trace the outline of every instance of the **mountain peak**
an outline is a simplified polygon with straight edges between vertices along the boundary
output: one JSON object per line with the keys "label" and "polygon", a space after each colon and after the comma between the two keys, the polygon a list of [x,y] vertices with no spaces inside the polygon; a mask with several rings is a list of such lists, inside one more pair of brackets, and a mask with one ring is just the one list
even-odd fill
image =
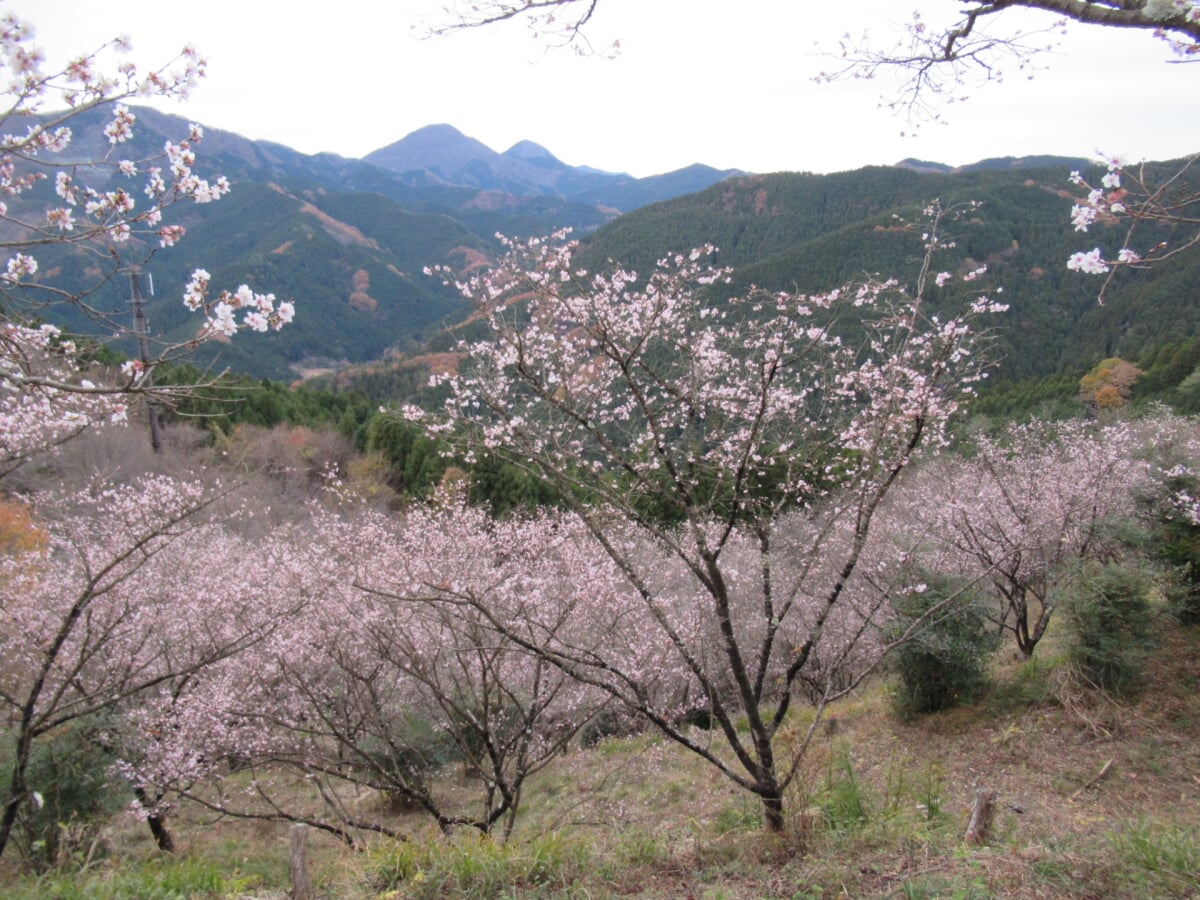
{"label": "mountain peak", "polygon": [[435,124],[418,129],[400,140],[370,153],[364,159],[368,162],[396,172],[403,172],[426,169],[442,177],[449,177],[453,172],[474,160],[487,159],[495,156],[494,152],[484,144],[465,135],[453,126],[446,124]]}
{"label": "mountain peak", "polygon": [[466,137],[462,132],[452,125],[445,123],[435,123],[414,130],[402,140],[419,139],[462,139]]}
{"label": "mountain peak", "polygon": [[502,154],[507,157],[528,160],[547,160],[558,161],[551,152],[541,145],[527,140],[522,140],[515,144]]}

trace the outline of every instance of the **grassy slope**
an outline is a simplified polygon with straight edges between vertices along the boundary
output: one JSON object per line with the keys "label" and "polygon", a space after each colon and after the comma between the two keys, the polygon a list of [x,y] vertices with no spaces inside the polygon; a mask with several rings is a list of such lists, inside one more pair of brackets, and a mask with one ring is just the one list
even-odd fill
{"label": "grassy slope", "polygon": [[[977,705],[905,724],[892,717],[881,683],[833,711],[837,724],[825,727],[809,759],[803,790],[790,797],[793,829],[785,838],[761,834],[756,804],[679,750],[648,734],[565,756],[529,789],[517,835],[505,849],[466,834],[448,843],[412,818],[416,839],[403,846],[377,844],[364,853],[352,852],[317,834],[310,840],[310,870],[324,897],[405,897],[473,896],[761,898],[872,897],[1198,897],[1200,888],[1200,631],[1169,629],[1151,667],[1149,686],[1137,703],[1118,704],[1073,684],[1053,661],[1053,645],[1038,648],[1044,661],[1023,669],[1001,654],[995,689]],[[105,833],[115,852],[83,873],[12,885],[10,897],[286,897],[287,825],[206,820],[186,811],[173,824],[182,849],[178,862],[157,860],[146,829],[126,819],[113,822]],[[1001,808],[991,842],[982,848],[966,848],[962,838],[975,786],[996,788]]]}

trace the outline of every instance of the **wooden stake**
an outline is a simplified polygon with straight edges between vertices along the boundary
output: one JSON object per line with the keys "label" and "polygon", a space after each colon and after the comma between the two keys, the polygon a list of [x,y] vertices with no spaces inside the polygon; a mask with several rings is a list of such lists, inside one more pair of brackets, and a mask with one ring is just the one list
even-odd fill
{"label": "wooden stake", "polygon": [[995,811],[996,791],[992,789],[982,788],[977,788],[965,838],[966,843],[978,846],[986,843],[991,829]]}
{"label": "wooden stake", "polygon": [[308,826],[298,823],[291,826],[289,834],[289,865],[292,887],[291,900],[316,900],[316,894],[313,889],[308,875],[305,857],[305,848],[308,830]]}

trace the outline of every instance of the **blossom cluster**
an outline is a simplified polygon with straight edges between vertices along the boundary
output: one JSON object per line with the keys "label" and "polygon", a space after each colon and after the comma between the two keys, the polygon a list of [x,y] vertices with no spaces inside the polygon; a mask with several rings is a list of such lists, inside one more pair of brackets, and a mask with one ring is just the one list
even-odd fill
{"label": "blossom cluster", "polygon": [[[1111,157],[1104,160],[1108,171],[1102,176],[1100,187],[1092,187],[1078,170],[1072,171],[1069,177],[1070,183],[1087,191],[1086,196],[1078,200],[1072,207],[1071,222],[1076,232],[1086,232],[1098,221],[1114,222],[1118,216],[1128,212],[1124,200],[1128,192],[1121,184],[1122,159]],[[1097,247],[1089,251],[1079,251],[1071,255],[1067,262],[1067,269],[1088,274],[1105,274],[1111,270],[1111,263],[1102,256],[1101,250]],[[1132,264],[1140,261],[1140,255],[1128,248],[1122,248],[1119,254],[1119,262]]]}
{"label": "blossom cluster", "polygon": [[[156,238],[162,247],[173,246],[185,233],[183,226],[162,224],[165,207],[183,198],[198,203],[213,202],[229,192],[230,185],[223,175],[211,182],[197,175],[192,168],[195,162],[194,145],[202,139],[203,131],[199,125],[191,124],[188,139],[178,143],[166,141],[160,157],[139,160],[123,159],[113,161],[106,159],[85,168],[84,174],[93,177],[98,166],[109,182],[117,179],[132,180],[144,169],[147,173],[141,191],[151,202],[145,210],[137,211],[136,190],[121,186],[101,191],[82,182],[79,165],[59,170],[55,176],[55,190],[63,205],[46,209],[46,226],[61,233],[72,232],[74,240],[105,240],[115,243],[128,242],[139,229]],[[123,103],[116,103],[106,131],[112,141],[122,142],[131,139],[136,116]],[[70,130],[58,129],[59,139],[55,145],[21,146],[21,152],[34,154],[51,149],[58,153],[66,149],[71,139]],[[157,164],[161,160],[167,162],[167,171]]]}
{"label": "blossom cluster", "polygon": [[[190,311],[202,311],[206,316],[206,334],[231,337],[242,327],[259,332],[265,332],[269,329],[279,330],[294,319],[294,304],[287,300],[276,305],[275,294],[262,294],[255,292],[247,285],[242,285],[235,291],[223,290],[214,300],[208,297],[211,276],[205,269],[195,269],[183,295],[183,303]],[[243,315],[240,326],[235,314],[240,311]]]}
{"label": "blossom cluster", "polygon": [[[5,226],[8,257],[0,266],[0,291],[5,301],[3,349],[0,359],[0,424],[6,461],[60,441],[89,424],[122,415],[125,404],[101,395],[155,390],[149,375],[158,363],[181,356],[207,339],[228,337],[242,327],[257,331],[282,327],[294,318],[294,305],[243,287],[208,300],[208,275],[199,269],[184,297],[189,309],[202,311],[207,321],[199,336],[163,346],[156,358],[128,365],[116,384],[96,385],[80,378],[73,345],[56,335],[49,344],[32,322],[45,317],[44,307],[56,303],[72,304],[78,312],[95,320],[102,337],[132,333],[130,328],[95,310],[83,297],[55,285],[37,261],[37,250],[49,244],[98,248],[112,273],[134,270],[149,253],[148,242],[171,248],[185,236],[184,225],[163,221],[169,206],[178,202],[211,203],[231,189],[224,176],[208,179],[196,173],[196,146],[204,137],[200,126],[192,124],[183,140],[165,142],[161,152],[146,158],[121,157],[120,150],[132,145],[138,116],[124,101],[138,97],[185,97],[204,74],[206,63],[190,45],[165,67],[145,72],[125,59],[109,64],[106,56],[128,51],[128,39],[118,38],[51,71],[29,25],[11,13],[0,16],[0,79],[7,77],[5,111],[0,114],[0,126],[19,123],[21,131],[0,134],[0,223]],[[79,159],[77,137],[73,131],[84,113],[105,110],[109,119],[101,128],[108,150],[94,158]],[[53,203],[42,207],[40,183],[53,182]],[[243,310],[240,324],[233,316]]]}
{"label": "blossom cluster", "polygon": [[107,422],[124,422],[127,403],[117,394],[100,388],[82,376],[76,358],[76,346],[53,325],[46,324],[33,328],[11,322],[0,322],[0,475],[38,452],[52,448],[89,427]]}
{"label": "blossom cluster", "polygon": [[[1086,274],[1106,275],[1105,288],[1119,269],[1142,268],[1160,263],[1196,245],[1200,240],[1194,216],[1190,211],[1196,200],[1196,193],[1187,189],[1185,174],[1195,159],[1186,161],[1181,169],[1161,183],[1151,180],[1142,166],[1132,166],[1119,157],[1101,156],[1105,172],[1094,186],[1078,171],[1070,172],[1069,182],[1084,193],[1072,203],[1071,222],[1076,232],[1085,233],[1098,226],[1125,226],[1115,255],[1107,255],[1099,246],[1073,253],[1066,262],[1068,269]],[[1161,226],[1156,231],[1175,230],[1174,241],[1158,240],[1151,246],[1138,249],[1133,243],[1141,225]],[[1102,287],[1100,299],[1105,295]]]}
{"label": "blossom cluster", "polygon": [[[1200,499],[1193,490],[1179,489],[1170,494],[1166,501],[1171,515],[1178,516],[1191,525],[1200,527]],[[1182,478],[1185,474],[1192,477],[1194,483],[1194,476],[1191,472],[1183,473],[1176,471],[1173,477]]]}

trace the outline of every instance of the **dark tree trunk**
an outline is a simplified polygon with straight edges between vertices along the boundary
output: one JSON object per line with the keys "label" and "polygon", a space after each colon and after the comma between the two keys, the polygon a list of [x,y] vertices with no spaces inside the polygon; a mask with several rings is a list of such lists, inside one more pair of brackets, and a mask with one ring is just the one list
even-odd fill
{"label": "dark tree trunk", "polygon": [[761,795],[764,818],[764,828],[768,831],[774,833],[781,833],[784,829],[783,799],[779,791],[773,793]]}
{"label": "dark tree trunk", "polygon": [[174,853],[176,849],[171,835],[165,824],[165,819],[157,815],[150,815],[147,820],[150,829],[160,850],[166,853]]}
{"label": "dark tree trunk", "polygon": [[19,795],[10,795],[10,798],[5,807],[3,816],[0,820],[0,856],[2,856],[9,840],[14,826],[21,798]]}
{"label": "dark tree trunk", "polygon": [[[147,812],[147,823],[159,849],[166,853],[174,853],[176,848],[172,836],[166,826],[166,817],[158,814]],[[150,810],[155,806],[150,801],[145,789],[141,786],[136,786],[134,790],[135,796],[144,809]]]}
{"label": "dark tree trunk", "polygon": [[25,779],[30,759],[32,744],[32,733],[29,724],[32,717],[32,704],[27,704],[23,713],[10,782],[8,797],[0,823],[0,857],[2,857],[11,837],[16,821],[21,803],[27,799],[28,787]]}

